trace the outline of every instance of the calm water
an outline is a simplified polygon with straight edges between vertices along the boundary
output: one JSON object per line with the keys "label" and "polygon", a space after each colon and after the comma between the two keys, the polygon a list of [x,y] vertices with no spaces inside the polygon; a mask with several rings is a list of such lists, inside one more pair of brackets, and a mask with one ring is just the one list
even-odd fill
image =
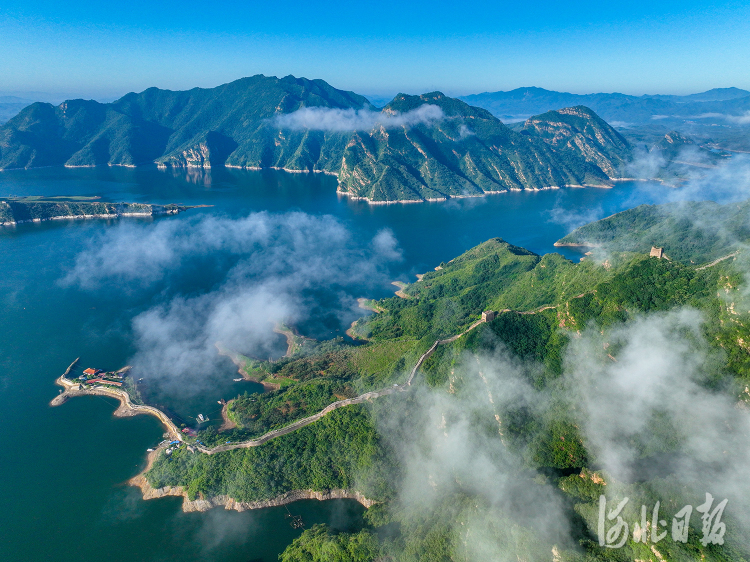
{"label": "calm water", "polygon": [[[94,292],[63,287],[59,281],[96,233],[113,225],[104,220],[45,223],[0,229],[0,309],[3,321],[0,336],[0,413],[2,417],[0,543],[2,560],[99,561],[220,560],[224,561],[273,560],[298,533],[288,525],[283,507],[242,514],[217,510],[202,514],[183,514],[177,498],[145,502],[125,482],[143,467],[145,449],[160,441],[163,429],[153,417],[113,418],[114,401],[99,397],[77,398],[56,409],[47,404],[58,392],[52,381],[79,355],[83,364],[115,369],[127,363],[134,351],[130,320],[160,297],[157,289],[133,292],[104,289]],[[280,173],[215,170],[211,174],[104,168],[80,170],[50,169],[0,172],[0,195],[97,195],[109,201],[198,204],[215,206],[157,220],[184,221],[203,212],[236,218],[258,210],[277,212],[299,210],[316,215],[331,214],[347,225],[364,244],[385,226],[393,230],[406,259],[392,268],[392,278],[407,280],[491,237],[498,236],[539,253],[554,251],[552,244],[574,226],[644,202],[659,201],[665,187],[621,185],[611,190],[567,190],[509,194],[444,203],[371,206],[337,197],[335,178]],[[310,525],[321,521],[343,529],[360,527],[362,508],[353,501],[303,501],[289,507]],[[218,386],[187,403],[167,404],[181,416],[195,415],[199,409],[216,408],[216,400],[258,388],[250,383],[233,383],[234,367],[227,361]],[[211,280],[196,274],[173,292],[209,290]],[[385,284],[369,296],[386,296],[391,289]],[[326,331],[310,324],[310,334]]]}

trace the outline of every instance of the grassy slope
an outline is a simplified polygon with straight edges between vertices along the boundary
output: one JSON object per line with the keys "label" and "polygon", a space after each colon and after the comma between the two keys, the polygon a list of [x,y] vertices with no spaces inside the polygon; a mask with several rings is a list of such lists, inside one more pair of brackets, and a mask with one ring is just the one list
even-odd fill
{"label": "grassy slope", "polygon": [[[711,345],[724,351],[724,363],[718,366],[716,376],[750,380],[750,361],[742,342],[750,340],[749,320],[716,296],[719,290],[736,290],[741,280],[730,261],[708,269],[628,253],[612,260],[608,268],[590,261],[574,264],[555,255],[542,257],[494,238],[462,255],[404,289],[411,299],[386,299],[377,303],[385,311],[360,322],[357,328],[371,343],[355,348],[342,347],[287,360],[279,369],[297,381],[286,390],[289,401],[312,399],[306,389],[320,389],[335,382],[353,386],[394,379],[399,363],[411,365],[419,350],[436,338],[468,326],[483,308],[512,308],[453,343],[442,346],[423,366],[424,381],[438,389],[461,387],[461,375],[454,369],[466,354],[485,353],[501,346],[530,367],[523,371],[535,389],[551,389],[564,382],[560,362],[570,336],[593,321],[606,330],[639,314],[668,310],[685,304],[702,310],[707,320],[703,328]],[[242,500],[266,498],[294,488],[326,489],[351,486],[387,503],[371,510],[367,517],[374,528],[390,529],[380,544],[381,551],[400,560],[461,560],[461,522],[481,512],[482,499],[463,492],[445,498],[441,509],[418,513],[403,511],[393,493],[400,484],[400,467],[375,429],[375,418],[388,415],[393,400],[410,400],[409,395],[395,395],[370,405],[338,410],[309,427],[256,448],[209,456],[180,452],[180,457],[160,458],[148,476],[153,485],[186,485],[191,495],[225,493]],[[597,465],[578,430],[572,414],[563,403],[552,400],[535,414],[513,404],[500,411],[507,446],[521,455],[528,468],[557,486],[575,524],[571,532],[587,553],[562,551],[563,560],[608,560],[612,553],[591,542],[596,533],[596,501],[603,488],[591,471]],[[530,533],[499,510],[486,521],[498,538],[512,527],[508,548],[531,559],[540,547]],[[687,545],[660,545],[660,551],[674,561],[703,555],[708,560],[743,560],[733,543],[722,549],[701,546],[692,539]],[[624,488],[633,499],[653,504],[648,482]],[[648,558],[643,546],[630,542],[617,556]],[[282,393],[268,396],[269,405],[280,406]],[[518,314],[542,306],[555,306],[532,314]],[[352,537],[344,536],[335,539],[345,544]],[[644,448],[646,457],[659,452]],[[311,545],[324,538],[308,537]],[[679,490],[670,501],[678,502]]]}
{"label": "grassy slope", "polygon": [[[736,249],[737,244],[750,239],[750,225],[748,221],[750,202],[721,205],[710,201],[700,202],[686,202],[661,205],[641,205],[579,228],[558,241],[557,245],[576,244],[600,246],[609,251],[624,251],[647,252],[651,246],[663,247],[668,256],[676,260],[701,264],[721,257]],[[723,217],[720,222],[715,217]]]}

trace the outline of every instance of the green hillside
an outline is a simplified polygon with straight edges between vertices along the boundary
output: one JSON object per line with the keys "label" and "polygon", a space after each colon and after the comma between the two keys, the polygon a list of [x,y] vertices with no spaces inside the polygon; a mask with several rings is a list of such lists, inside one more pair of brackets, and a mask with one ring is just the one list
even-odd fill
{"label": "green hillside", "polygon": [[[265,500],[293,489],[354,489],[379,502],[366,512],[367,528],[357,534],[335,533],[322,526],[308,530],[289,547],[282,560],[370,559],[375,555],[395,561],[499,559],[475,546],[523,560],[587,561],[650,559],[654,550],[631,537],[616,551],[599,546],[596,536],[600,494],[612,501],[629,495],[631,502],[623,513],[627,521],[639,520],[638,505],[660,501],[668,519],[692,495],[673,475],[627,479],[600,470],[603,460],[585,432],[571,360],[591,362],[597,370],[633,359],[619,332],[640,322],[661,321],[677,311],[700,311],[704,320],[694,332],[681,327],[680,335],[694,341],[693,353],[709,358],[701,365],[702,388],[746,408],[747,394],[741,390],[750,382],[750,317],[736,306],[745,288],[739,261],[726,260],[705,269],[684,261],[650,258],[645,251],[611,253],[604,263],[586,260],[576,264],[556,254],[540,256],[499,239],[491,239],[431,271],[401,290],[401,296],[369,303],[380,312],[361,319],[352,329],[360,345],[336,341],[308,346],[290,358],[254,365],[267,382],[285,382],[278,391],[237,398],[229,403],[230,417],[238,427],[221,434],[210,428],[197,436],[208,446],[241,440],[293,422],[337,400],[404,382],[418,357],[440,339],[443,343],[424,361],[409,392],[397,391],[363,404],[338,409],[312,424],[257,447],[205,455],[182,448],[170,456],[160,455],[147,477],[153,486],[184,486],[190,498],[226,495],[241,501]],[[687,543],[665,539],[657,545],[660,560],[747,560],[749,554],[739,535],[727,536],[724,546],[700,544],[701,518],[693,518]],[[650,432],[629,442],[643,465],[663,463],[682,448],[666,409],[644,423]],[[441,462],[425,460],[421,471],[436,475],[418,499],[409,495],[415,475],[407,466],[445,446],[460,449],[465,444],[479,456],[463,469],[459,453],[442,460],[452,466],[441,478]],[[534,505],[522,503],[541,494],[565,513],[562,536],[541,533]],[[703,253],[725,253],[734,248],[730,242],[716,240]],[[659,223],[665,208],[647,218],[639,207],[634,212],[644,225]],[[499,503],[493,494],[510,486],[519,497]],[[578,343],[584,333],[598,343],[582,356]],[[498,312],[493,320],[476,324],[485,309]],[[472,429],[458,444],[448,432]],[[482,478],[496,469],[499,473],[490,487]],[[505,384],[490,386],[497,376],[512,376]],[[741,524],[727,513],[727,526]]]}
{"label": "green hillside", "polygon": [[0,225],[11,225],[29,222],[36,222],[59,219],[72,218],[136,216],[153,216],[180,213],[188,208],[172,204],[166,205],[156,205],[137,203],[108,203],[93,201],[87,201],[88,198],[65,198],[61,197],[45,198],[31,197],[0,199]]}
{"label": "green hillside", "polygon": [[[630,148],[621,136],[589,110],[580,107],[533,118],[522,134],[511,130],[488,112],[437,92],[417,96],[400,94],[379,112],[362,96],[333,88],[324,81],[291,77],[280,78],[258,75],[213,88],[175,92],[153,88],[128,95],[110,104],[71,99],[56,107],[45,103],[33,103],[0,128],[0,169],[48,166],[81,166],[157,164],[166,167],[206,167],[279,168],[294,171],[317,171],[338,175],[340,192],[371,201],[420,200],[482,195],[488,192],[609,183],[610,178],[620,177],[619,167],[629,158]],[[277,118],[308,107],[361,113],[376,124],[358,132],[322,126],[303,128],[277,122]],[[442,114],[434,120],[386,127],[377,120],[408,113],[426,105],[436,106]]]}
{"label": "green hillside", "polygon": [[652,246],[663,247],[666,254],[673,259],[699,264],[723,257],[750,240],[750,201],[722,205],[709,201],[699,202],[684,202],[659,205],[641,205],[587,225],[582,226],[556,242],[555,246],[584,246],[599,247],[608,251],[623,251],[648,252]]}
{"label": "green hillside", "polygon": [[[368,135],[355,134],[347,145],[339,175],[340,191],[375,201],[398,199],[412,200],[481,195],[485,193],[587,184],[609,184],[609,179],[619,175],[615,168],[629,156],[629,147],[614,130],[601,120],[577,130],[579,145],[559,150],[544,137],[516,133],[486,111],[434,92],[420,96],[398,95],[383,111],[407,112],[428,103],[442,108],[446,119],[433,126],[419,125],[409,129],[375,130]],[[609,156],[601,154],[596,133],[605,128],[609,139],[617,140],[618,144],[607,149],[619,155],[616,162],[610,162]],[[539,118],[549,132],[559,127],[558,123],[549,121],[548,117]]]}

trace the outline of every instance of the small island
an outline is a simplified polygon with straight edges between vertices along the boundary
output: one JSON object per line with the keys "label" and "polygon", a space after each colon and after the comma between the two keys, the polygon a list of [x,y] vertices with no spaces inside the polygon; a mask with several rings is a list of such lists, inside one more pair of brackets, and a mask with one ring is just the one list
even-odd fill
{"label": "small island", "polygon": [[29,196],[25,197],[12,197],[0,198],[0,226],[15,226],[20,224],[69,219],[115,219],[123,217],[149,217],[165,215],[174,215],[192,208],[205,207],[207,205],[191,206],[185,206],[173,204],[161,205],[142,203],[112,203],[98,201],[99,197],[87,197],[83,196],[67,197],[63,196],[51,197]]}

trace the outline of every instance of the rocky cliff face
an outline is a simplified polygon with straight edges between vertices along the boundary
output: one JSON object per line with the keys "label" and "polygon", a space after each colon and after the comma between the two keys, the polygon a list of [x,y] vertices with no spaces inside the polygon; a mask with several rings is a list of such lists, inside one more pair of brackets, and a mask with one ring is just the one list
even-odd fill
{"label": "rocky cliff face", "polygon": [[451,197],[474,196],[511,190],[538,189],[571,185],[607,185],[610,179],[620,177],[619,170],[631,151],[628,142],[587,108],[569,108],[531,119],[522,133],[512,131],[488,112],[435,92],[419,96],[398,95],[384,110],[403,112],[423,104],[437,105],[443,112],[445,118],[434,124],[389,130],[381,128],[351,136],[344,153],[339,176],[340,191],[374,201],[440,199]]}
{"label": "rocky cliff face", "polygon": [[621,169],[630,157],[631,147],[625,138],[588,108],[581,106],[577,106],[548,112],[528,119],[524,125],[524,134],[541,139],[561,153],[583,158],[587,162],[605,173],[610,180],[621,176]]}
{"label": "rocky cliff face", "polygon": [[294,490],[272,499],[252,502],[239,502],[228,496],[222,495],[208,498],[202,497],[190,500],[185,490],[180,486],[168,486],[156,489],[151,486],[143,474],[140,474],[129,481],[130,485],[140,488],[144,500],[155,499],[166,497],[183,497],[182,512],[204,512],[217,507],[223,507],[228,510],[243,511],[286,505],[304,499],[316,499],[321,501],[333,499],[354,499],[367,508],[372,507],[376,502],[367,498],[359,492],[346,490],[329,490],[325,491],[303,490]]}
{"label": "rocky cliff face", "polygon": [[[336,89],[321,80],[256,76],[211,89],[196,89],[184,92],[150,89],[138,94],[129,94],[111,105],[75,99],[54,107],[48,104],[33,104],[0,129],[0,169],[57,165],[76,166],[156,164],[163,167],[207,167],[226,166],[324,172],[339,175],[339,192],[374,202],[435,200],[506,191],[580,185],[601,185],[616,176],[629,148],[623,138],[591,111],[581,106],[549,113],[530,119],[521,133],[513,131],[487,111],[435,92],[418,96],[399,94],[378,114],[364,97]],[[330,111],[317,124],[306,122],[301,127],[279,119],[312,109]],[[370,125],[342,129],[335,121],[343,116],[350,119],[356,116]],[[404,118],[424,113],[430,118]]]}

